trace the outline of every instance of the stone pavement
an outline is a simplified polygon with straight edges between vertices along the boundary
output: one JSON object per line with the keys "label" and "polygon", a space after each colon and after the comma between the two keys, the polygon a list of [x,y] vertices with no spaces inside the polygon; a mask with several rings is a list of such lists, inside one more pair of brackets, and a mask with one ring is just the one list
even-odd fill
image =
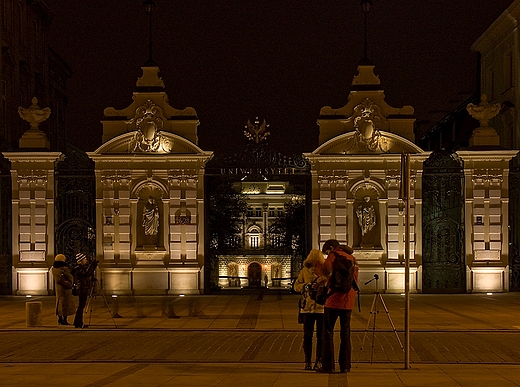
{"label": "stone pavement", "polygon": [[[352,318],[353,368],[349,374],[320,374],[302,370],[301,327],[296,320],[297,295],[270,291],[203,296],[123,297],[96,296],[85,316],[85,322],[90,324],[87,329],[57,326],[54,314],[54,297],[0,297],[0,386],[183,386],[450,386],[520,386],[520,299],[518,293],[455,295],[412,295],[410,314],[410,369],[404,369],[404,355],[398,340],[403,341],[404,297],[397,295],[382,295],[389,312],[388,316],[378,299],[376,313],[370,313],[374,295],[361,295],[361,312],[354,311]],[[38,327],[26,327],[25,305],[27,301],[42,301],[43,323]],[[371,324],[376,316],[376,328]]]}

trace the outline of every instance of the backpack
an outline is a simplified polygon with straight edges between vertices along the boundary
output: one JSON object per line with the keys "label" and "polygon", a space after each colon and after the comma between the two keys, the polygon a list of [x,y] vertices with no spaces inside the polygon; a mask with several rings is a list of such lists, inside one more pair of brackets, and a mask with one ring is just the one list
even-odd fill
{"label": "backpack", "polygon": [[348,293],[353,287],[356,291],[360,291],[354,279],[354,262],[342,255],[334,252],[335,258],[332,264],[332,271],[328,287],[333,292],[337,292]]}

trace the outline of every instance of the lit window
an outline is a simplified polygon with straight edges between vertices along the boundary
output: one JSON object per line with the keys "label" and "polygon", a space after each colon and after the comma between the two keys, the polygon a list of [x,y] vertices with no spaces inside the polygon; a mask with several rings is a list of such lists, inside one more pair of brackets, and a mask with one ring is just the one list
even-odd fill
{"label": "lit window", "polygon": [[251,236],[250,238],[250,242],[251,248],[258,248],[259,246],[259,236]]}

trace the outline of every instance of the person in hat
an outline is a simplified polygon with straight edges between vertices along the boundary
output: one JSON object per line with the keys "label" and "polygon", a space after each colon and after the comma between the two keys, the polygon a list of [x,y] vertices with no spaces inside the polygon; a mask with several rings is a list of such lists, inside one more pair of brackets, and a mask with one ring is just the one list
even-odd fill
{"label": "person in hat", "polygon": [[54,279],[56,296],[56,314],[58,317],[58,325],[70,325],[66,317],[74,314],[76,309],[74,299],[72,295],[72,284],[74,280],[69,268],[66,263],[66,256],[62,254],[58,254],[55,258],[51,271]]}
{"label": "person in hat", "polygon": [[93,285],[94,271],[97,265],[97,260],[90,263],[85,253],[76,253],[76,266],[73,270],[74,280],[77,291],[78,299],[78,305],[74,320],[74,328],[86,328],[87,326],[83,322],[84,309],[86,305],[90,291]]}

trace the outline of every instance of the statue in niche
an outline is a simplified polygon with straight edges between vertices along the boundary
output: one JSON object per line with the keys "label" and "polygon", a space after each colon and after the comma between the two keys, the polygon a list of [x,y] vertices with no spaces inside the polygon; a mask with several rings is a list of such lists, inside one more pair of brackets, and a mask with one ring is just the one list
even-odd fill
{"label": "statue in niche", "polygon": [[361,229],[362,239],[361,246],[373,246],[374,244],[371,231],[373,230],[376,225],[376,212],[374,206],[370,202],[371,198],[368,196],[364,196],[364,203],[359,205],[356,210],[356,213],[358,220],[359,225]]}
{"label": "statue in niche", "polygon": [[145,245],[151,245],[156,246],[158,241],[159,223],[160,214],[159,213],[159,209],[155,202],[155,197],[149,196],[147,203],[143,209],[142,224],[144,230],[145,240]]}
{"label": "statue in niche", "polygon": [[237,287],[241,286],[238,270],[238,265],[236,264],[230,264],[229,267],[229,286],[232,287]]}

